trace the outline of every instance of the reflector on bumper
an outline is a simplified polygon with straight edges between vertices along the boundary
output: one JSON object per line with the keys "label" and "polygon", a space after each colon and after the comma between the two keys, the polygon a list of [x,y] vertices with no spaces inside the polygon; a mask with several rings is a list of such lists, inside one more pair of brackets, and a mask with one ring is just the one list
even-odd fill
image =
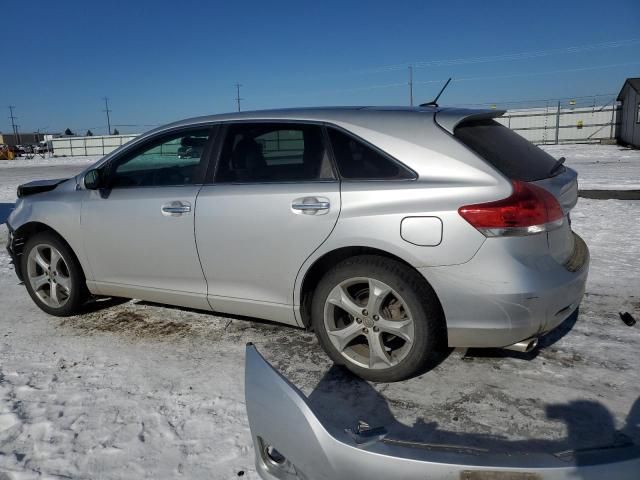
{"label": "reflector on bumper", "polygon": [[353,431],[329,432],[312,411],[303,394],[266,361],[252,344],[247,344],[246,351],[245,390],[247,411],[256,454],[256,467],[262,478],[288,480],[302,479],[327,480],[345,479],[356,480],[394,479],[467,480],[532,480],[565,479],[599,480],[612,477],[618,480],[637,480],[640,469],[640,449],[636,446],[615,447],[556,454],[505,454],[474,451],[466,447],[409,443],[387,439],[381,434],[374,435],[372,441],[359,442]]}

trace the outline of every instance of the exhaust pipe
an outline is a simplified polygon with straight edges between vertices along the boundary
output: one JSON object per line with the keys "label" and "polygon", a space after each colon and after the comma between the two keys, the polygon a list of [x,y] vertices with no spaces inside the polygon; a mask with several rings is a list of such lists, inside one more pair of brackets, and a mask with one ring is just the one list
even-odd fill
{"label": "exhaust pipe", "polygon": [[520,352],[524,352],[526,353],[530,352],[536,348],[538,344],[538,337],[533,337],[502,348],[509,350]]}

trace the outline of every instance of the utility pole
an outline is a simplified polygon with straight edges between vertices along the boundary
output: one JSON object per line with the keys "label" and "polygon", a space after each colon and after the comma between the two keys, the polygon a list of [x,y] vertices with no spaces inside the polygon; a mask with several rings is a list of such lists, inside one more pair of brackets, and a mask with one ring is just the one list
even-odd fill
{"label": "utility pole", "polygon": [[242,85],[238,83],[236,83],[235,86],[236,86],[237,94],[236,98],[237,106],[237,111],[240,112],[241,110],[241,100],[243,100],[240,96],[240,88]]}
{"label": "utility pole", "polygon": [[111,135],[110,115],[111,110],[109,108],[108,102],[108,98],[104,96],[105,108],[104,112],[106,112],[107,121],[108,125],[108,135]]}
{"label": "utility pole", "polygon": [[559,144],[559,136],[560,122],[561,108],[561,104],[560,100],[558,100],[557,105],[556,119],[555,140],[555,145]]}
{"label": "utility pole", "polygon": [[409,105],[413,107],[413,68],[411,64],[408,68],[409,72],[409,80],[408,84],[409,88]]}
{"label": "utility pole", "polygon": [[8,107],[10,111],[10,116],[12,127],[13,132],[16,143],[16,144],[20,144],[20,138],[18,130],[18,126],[15,124],[15,120],[19,117],[14,116],[13,110],[16,106],[8,106]]}

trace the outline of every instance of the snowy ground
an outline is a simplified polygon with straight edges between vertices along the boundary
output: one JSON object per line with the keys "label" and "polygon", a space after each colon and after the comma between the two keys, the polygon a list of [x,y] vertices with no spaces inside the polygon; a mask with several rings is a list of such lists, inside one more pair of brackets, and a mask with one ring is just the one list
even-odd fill
{"label": "snowy ground", "polygon": [[579,172],[579,189],[601,189],[605,190],[624,189],[640,189],[640,150],[634,150],[615,145],[590,145],[579,144],[575,145],[547,145],[541,147],[556,158],[566,157],[566,165]]}
{"label": "snowy ground", "polygon": [[47,157],[36,156],[30,160],[22,156],[10,161],[0,161],[0,169],[7,168],[31,167],[36,166],[67,165],[79,165],[86,166],[100,159],[102,156],[85,156],[63,157]]}
{"label": "snowy ground", "polygon": [[[543,348],[533,354],[507,353],[499,350],[450,352],[435,369],[415,379],[395,384],[368,384],[331,365],[311,334],[292,328],[133,301],[99,305],[85,315],[64,320],[47,316],[37,309],[16,279],[4,250],[0,252],[0,480],[4,472],[12,480],[52,478],[149,479],[207,479],[256,478],[243,397],[243,354],[245,342],[253,341],[269,360],[308,395],[319,414],[340,427],[351,426],[359,418],[388,428],[395,437],[433,442],[460,443],[504,450],[561,450],[622,440],[624,435],[640,443],[640,326],[628,327],[619,320],[618,311],[628,311],[640,319],[640,201],[581,199],[572,214],[574,229],[584,237],[591,249],[592,263],[586,296],[578,315],[542,341]],[[639,187],[640,152],[597,146],[553,146],[555,156],[568,156],[567,164],[579,170],[583,188]],[[0,166],[0,218],[13,201],[16,184],[32,179],[69,176],[85,167],[87,159],[58,164],[61,158],[50,164]],[[0,246],[6,242],[6,227],[0,227]]]}

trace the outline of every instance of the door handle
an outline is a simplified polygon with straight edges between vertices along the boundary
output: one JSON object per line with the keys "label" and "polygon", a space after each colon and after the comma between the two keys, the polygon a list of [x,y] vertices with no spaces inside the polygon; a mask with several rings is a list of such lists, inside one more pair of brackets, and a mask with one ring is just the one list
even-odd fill
{"label": "door handle", "polygon": [[307,215],[319,215],[326,214],[330,208],[330,203],[327,198],[309,197],[295,199],[290,206],[295,213],[301,213]]}
{"label": "door handle", "polygon": [[296,210],[307,211],[311,211],[326,210],[330,208],[330,202],[316,202],[314,203],[296,203],[292,204],[292,208]]}
{"label": "door handle", "polygon": [[166,216],[178,216],[187,213],[191,212],[191,206],[189,203],[177,201],[174,201],[161,207],[162,214]]}

